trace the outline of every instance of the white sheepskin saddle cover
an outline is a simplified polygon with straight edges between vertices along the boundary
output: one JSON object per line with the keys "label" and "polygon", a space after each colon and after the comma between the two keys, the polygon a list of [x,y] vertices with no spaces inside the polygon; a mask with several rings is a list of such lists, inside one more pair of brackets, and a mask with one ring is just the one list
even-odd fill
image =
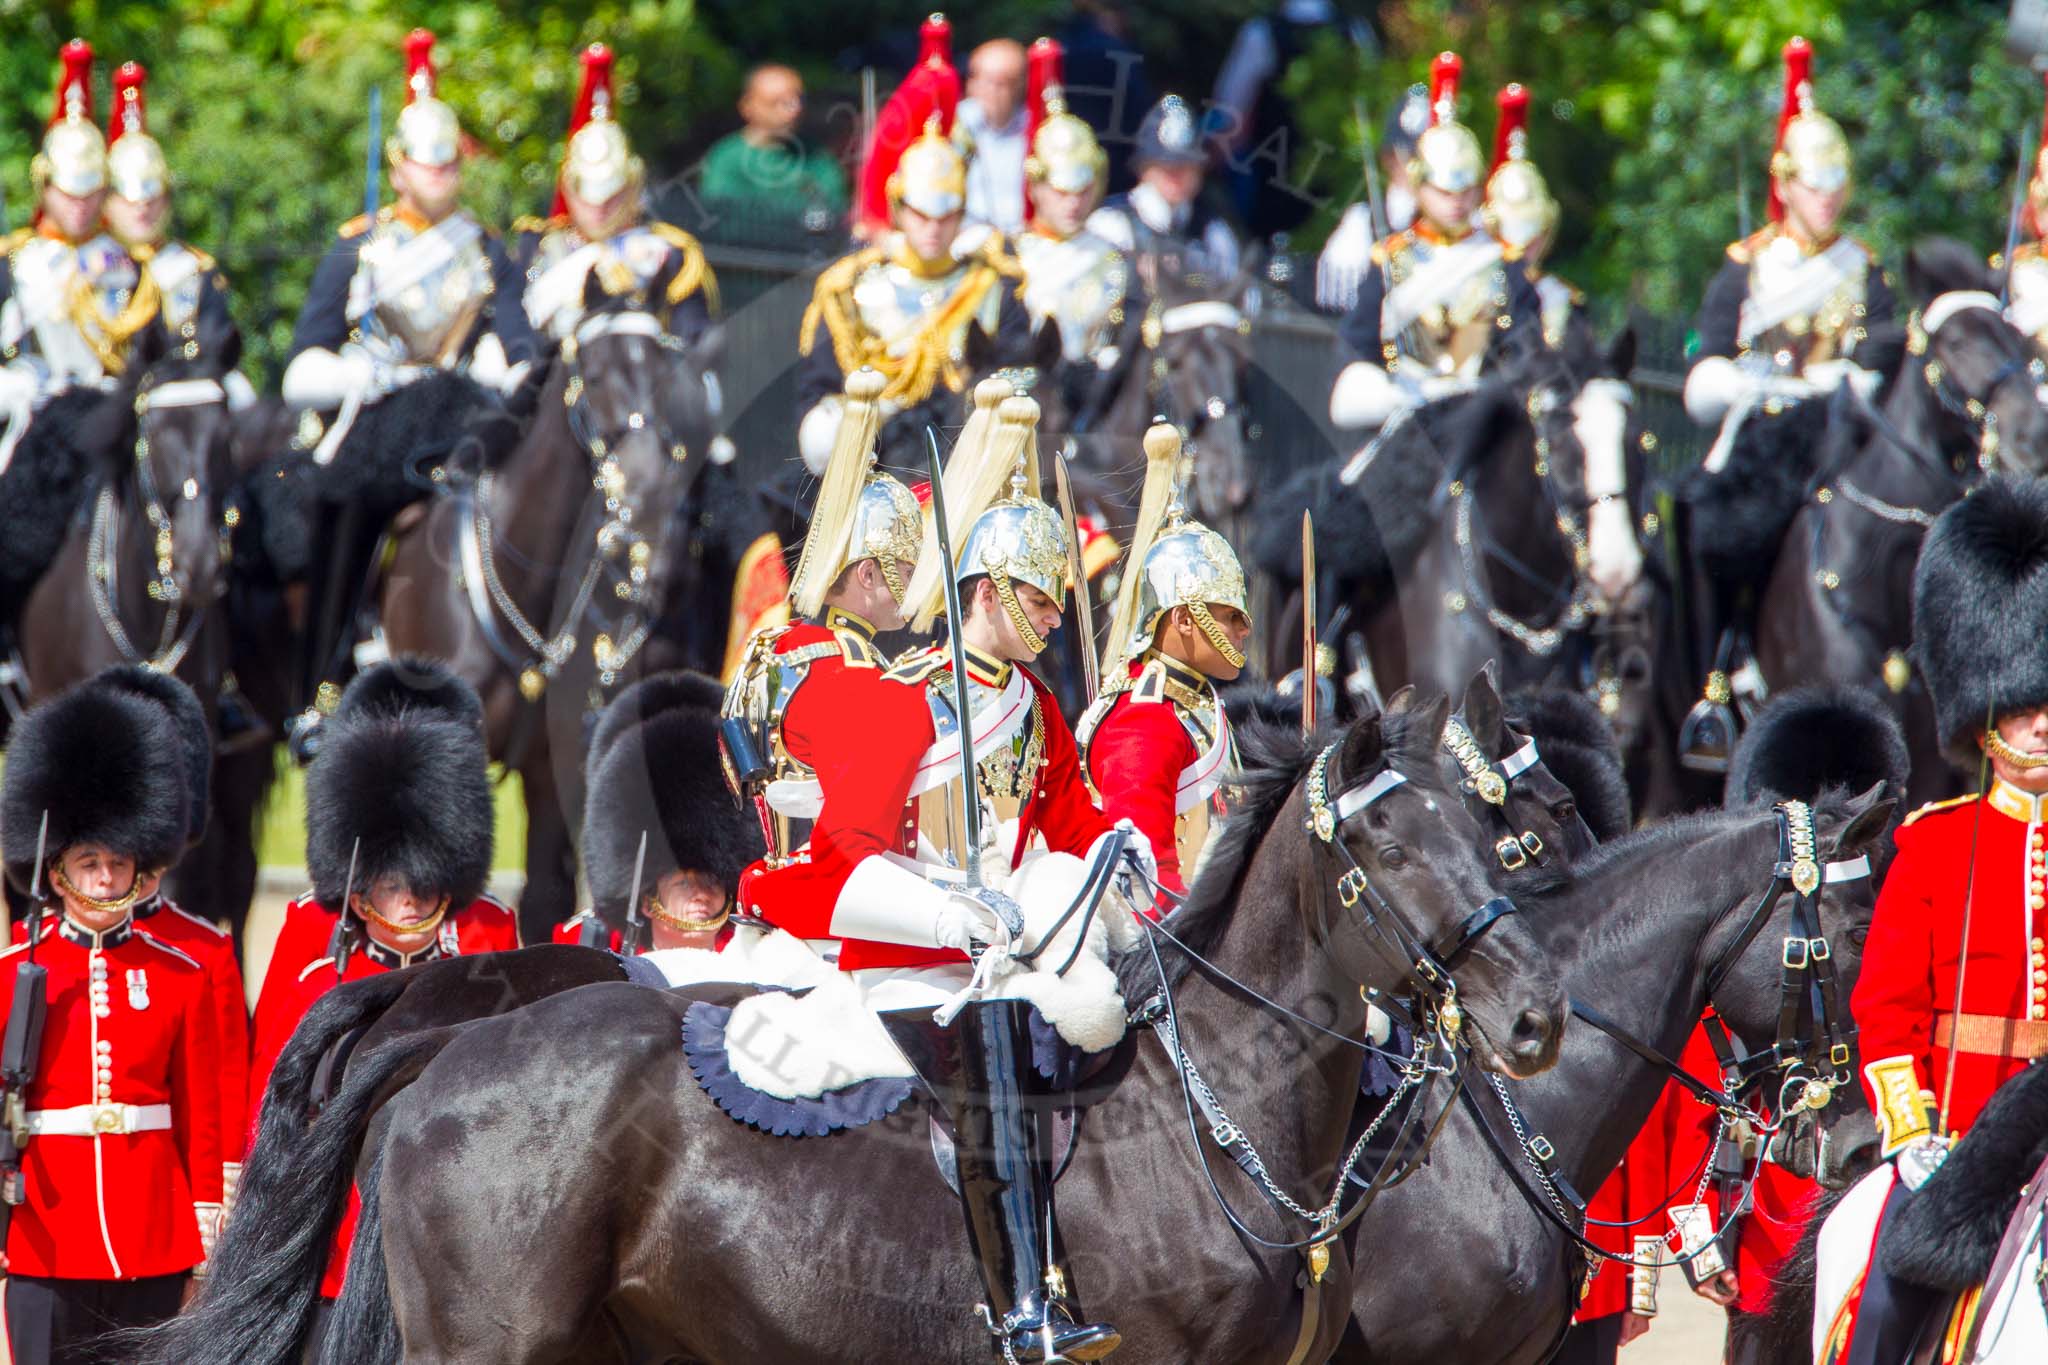
{"label": "white sheepskin saddle cover", "polygon": [[[1076,914],[1054,934],[1041,957],[1028,966],[1016,959],[1037,947],[1082,891],[1088,871],[1082,860],[1063,853],[1029,853],[1004,888],[1023,908],[1027,928],[1021,942],[985,963],[979,974],[966,962],[926,968],[840,972],[801,940],[781,930],[740,929],[723,951],[672,949],[646,954],[673,987],[744,983],[767,988],[735,1005],[725,1030],[728,1061],[734,1076],[751,1088],[780,1099],[812,1098],[865,1080],[912,1077],[912,1069],[882,1027],[878,1012],[917,1008],[952,1010],[971,1000],[1020,999],[1032,1003],[1067,1042],[1090,1053],[1106,1050],[1123,1039],[1127,1012],[1107,956],[1135,944],[1140,933],[1129,908],[1114,891],[1104,896],[1081,941],[1083,916]],[[1054,972],[1072,953],[1075,960],[1062,977]]]}

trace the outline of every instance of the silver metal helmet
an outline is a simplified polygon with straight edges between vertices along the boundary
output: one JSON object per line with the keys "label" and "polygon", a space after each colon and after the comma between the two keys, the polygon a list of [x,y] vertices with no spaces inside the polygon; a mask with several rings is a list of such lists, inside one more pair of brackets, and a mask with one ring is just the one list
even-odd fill
{"label": "silver metal helmet", "polygon": [[849,549],[839,569],[867,558],[874,558],[892,595],[901,604],[906,589],[896,565],[903,563],[915,565],[919,557],[922,532],[922,513],[915,495],[901,482],[885,472],[870,472],[856,502]]}
{"label": "silver metal helmet", "polygon": [[964,538],[955,563],[956,582],[984,574],[997,578],[999,590],[1004,581],[1028,583],[1058,602],[1064,599],[1069,564],[1063,524],[1058,513],[1044,501],[1014,488],[1011,495],[992,505],[976,519]]}
{"label": "silver metal helmet", "polygon": [[39,196],[46,185],[80,198],[105,188],[107,177],[107,151],[105,139],[93,121],[91,79],[93,52],[88,43],[74,38],[60,52],[63,69],[57,89],[54,111],[36,156],[32,159],[32,178]]}
{"label": "silver metal helmet", "polygon": [[1184,518],[1177,503],[1140,563],[1138,608],[1131,637],[1124,646],[1133,657],[1151,647],[1161,619],[1176,607],[1230,606],[1250,616],[1245,576],[1233,549],[1221,535],[1201,523]]}

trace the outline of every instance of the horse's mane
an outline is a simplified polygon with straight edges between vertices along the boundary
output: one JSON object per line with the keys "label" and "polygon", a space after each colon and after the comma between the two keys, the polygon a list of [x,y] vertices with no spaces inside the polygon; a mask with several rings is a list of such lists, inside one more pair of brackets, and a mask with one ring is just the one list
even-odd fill
{"label": "horse's mane", "polygon": [[[1667,818],[1638,828],[1610,842],[1599,843],[1576,859],[1572,868],[1572,879],[1581,880],[1597,875],[1624,859],[1638,858],[1645,852],[1687,847],[1742,824],[1769,818],[1769,806],[1711,807]],[[1853,814],[1850,802],[1857,793],[1832,787],[1811,803],[1817,825],[1844,822]],[[1774,859],[1777,845],[1758,846]]]}
{"label": "horse's mane", "polygon": [[[1208,958],[1226,931],[1257,852],[1316,758],[1327,746],[1341,745],[1347,730],[1327,729],[1305,738],[1297,727],[1273,723],[1253,714],[1232,729],[1240,763],[1227,822],[1204,851],[1199,870],[1184,902],[1165,920],[1165,928],[1192,952]],[[1435,735],[1425,733],[1420,712],[1411,709],[1379,715],[1386,765],[1397,769],[1417,788],[1440,794],[1444,789],[1438,769]],[[1141,947],[1123,957],[1117,966],[1126,1001],[1137,1002],[1157,991],[1159,978],[1149,951]],[[1186,954],[1168,944],[1160,949],[1168,987],[1177,987],[1194,965]],[[1345,786],[1355,786],[1367,775],[1342,773]]]}

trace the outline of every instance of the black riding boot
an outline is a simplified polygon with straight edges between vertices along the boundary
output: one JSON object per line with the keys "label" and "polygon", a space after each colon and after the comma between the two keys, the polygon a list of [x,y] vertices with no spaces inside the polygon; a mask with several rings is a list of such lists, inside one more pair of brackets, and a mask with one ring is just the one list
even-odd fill
{"label": "black riding boot", "polygon": [[1032,1065],[1028,1003],[993,1000],[968,1006],[950,1029],[939,1030],[924,1011],[882,1016],[889,1032],[945,1106],[954,1123],[960,1194],[968,1232],[988,1299],[982,1310],[1006,1362],[1088,1362],[1104,1359],[1121,1344],[1120,1333],[1108,1325],[1076,1323],[1069,1305],[1070,1291],[1058,1262],[1060,1247],[1052,1205],[1052,1107]]}
{"label": "black riding boot", "polygon": [[299,763],[309,762],[319,747],[319,723],[333,708],[350,668],[354,619],[383,523],[357,501],[338,503],[322,500],[313,503],[311,521],[312,548],[308,568],[307,617],[303,634],[295,700],[297,714],[286,724],[290,751]]}

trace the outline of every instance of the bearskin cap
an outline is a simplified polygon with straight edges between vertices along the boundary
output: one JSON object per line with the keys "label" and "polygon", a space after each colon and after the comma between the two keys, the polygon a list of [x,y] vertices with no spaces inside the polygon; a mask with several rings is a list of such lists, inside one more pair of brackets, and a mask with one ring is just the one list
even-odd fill
{"label": "bearskin cap", "polygon": [[345,703],[328,724],[328,732],[307,774],[307,865],[319,901],[339,909],[348,886],[352,852],[357,849],[354,884],[359,889],[382,877],[396,877],[418,893],[446,894],[458,909],[483,891],[492,862],[494,814],[483,739],[478,727],[460,712],[433,705],[363,706],[350,713]]}
{"label": "bearskin cap", "polygon": [[1872,691],[1849,683],[1801,686],[1772,696],[1743,734],[1732,757],[1724,794],[1725,805],[1739,807],[1792,799],[1812,802],[1832,788],[1858,795],[1881,783],[1882,797],[1904,802],[1911,761],[1900,723]]}
{"label": "bearskin cap", "polygon": [[739,873],[765,850],[756,816],[736,802],[721,777],[718,737],[722,688],[708,677],[682,672],[653,675],[621,693],[598,719],[588,759],[582,857],[594,910],[611,926],[624,927],[641,835],[647,834],[647,857],[641,876],[642,894],[652,890],[658,878],[680,869],[707,872],[730,892],[736,890]]}
{"label": "bearskin cap", "polygon": [[1939,736],[1952,761],[1973,769],[1986,720],[2048,703],[2048,509],[2048,481],[1994,478],[1939,516],[1923,544],[1913,584],[1913,649],[1934,701]]}
{"label": "bearskin cap", "polygon": [[48,814],[47,856],[53,859],[70,846],[95,842],[134,859],[140,872],[171,866],[184,848],[189,830],[187,768],[183,738],[172,712],[158,702],[122,688],[87,682],[31,709],[14,726],[0,789],[0,844],[5,844],[5,875],[18,891],[26,891],[31,884],[41,819]]}
{"label": "bearskin cap", "polygon": [[335,711],[335,720],[369,714],[390,715],[406,711],[430,711],[480,731],[483,725],[483,705],[474,688],[442,661],[424,655],[404,654],[387,660],[358,675],[347,687]]}
{"label": "bearskin cap", "polygon": [[123,691],[153,701],[165,709],[177,727],[186,776],[188,825],[187,848],[196,845],[205,834],[210,813],[210,784],[213,755],[213,734],[206,710],[190,686],[177,677],[142,664],[113,665],[95,676],[88,685]]}

